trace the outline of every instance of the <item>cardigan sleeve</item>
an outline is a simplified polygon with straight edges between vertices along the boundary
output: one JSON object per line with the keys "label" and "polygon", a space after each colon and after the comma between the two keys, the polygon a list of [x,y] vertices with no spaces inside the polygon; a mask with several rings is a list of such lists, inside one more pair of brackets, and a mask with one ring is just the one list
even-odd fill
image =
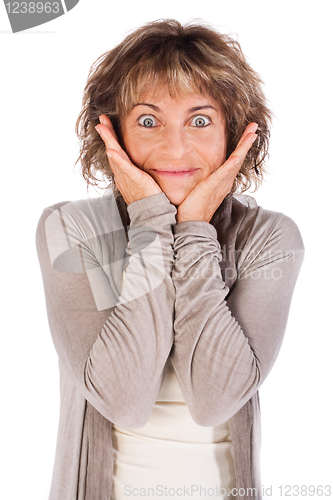
{"label": "cardigan sleeve", "polygon": [[276,359],[283,339],[293,292],[303,258],[304,247],[298,228],[291,219],[283,215],[261,209],[248,240],[239,257],[238,277],[230,292],[222,278],[219,263],[222,257],[215,227],[208,223],[199,221],[183,222],[175,226],[175,263],[172,276],[176,291],[175,310],[175,339],[171,357],[182,392],[193,418],[199,425],[208,426],[216,425],[229,419],[252,397],[266,378]]}
{"label": "cardigan sleeve", "polygon": [[[101,223],[90,217],[85,223],[78,212],[65,219],[60,216],[59,221],[48,228],[47,221],[54,209],[45,209],[37,229],[37,248],[43,279],[50,329],[59,360],[82,394],[105,418],[119,425],[131,428],[142,427],[148,419],[156,399],[161,384],[164,367],[173,343],[174,288],[171,277],[173,258],[173,239],[172,226],[175,222],[176,209],[162,192],[131,204],[127,207],[131,222],[128,233],[129,241],[122,244],[129,256],[121,293],[116,304],[110,308],[98,307],[112,291],[112,280],[108,279],[96,248],[105,245],[117,245],[118,232],[114,238],[103,235],[89,240],[85,236],[86,228]],[[65,245],[63,232],[66,225],[66,236],[76,244],[53,259]]]}

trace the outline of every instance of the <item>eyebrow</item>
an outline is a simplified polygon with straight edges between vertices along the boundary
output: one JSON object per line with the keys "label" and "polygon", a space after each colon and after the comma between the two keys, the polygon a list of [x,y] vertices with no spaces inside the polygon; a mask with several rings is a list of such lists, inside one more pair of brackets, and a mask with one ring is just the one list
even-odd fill
{"label": "eyebrow", "polygon": [[[198,106],[190,108],[188,111],[191,113],[204,109],[212,109],[216,111],[218,110],[213,106],[211,105],[200,105],[202,106]],[[136,104],[132,107],[141,106],[139,105],[146,106],[147,106],[151,108],[155,111],[158,112],[162,112],[162,111],[158,106],[148,103],[141,102]]]}
{"label": "eyebrow", "polygon": [[142,102],[136,104],[135,103],[133,107],[140,106],[140,105],[145,106],[151,107],[151,108],[157,112],[161,112],[162,110],[157,106],[152,104],[146,103],[140,103]]}
{"label": "eyebrow", "polygon": [[199,106],[193,107],[189,109],[189,112],[194,112],[198,111],[202,109],[208,109],[206,108],[210,109],[209,108],[214,110],[217,111],[217,110],[214,106],[210,105],[202,105],[204,106]]}

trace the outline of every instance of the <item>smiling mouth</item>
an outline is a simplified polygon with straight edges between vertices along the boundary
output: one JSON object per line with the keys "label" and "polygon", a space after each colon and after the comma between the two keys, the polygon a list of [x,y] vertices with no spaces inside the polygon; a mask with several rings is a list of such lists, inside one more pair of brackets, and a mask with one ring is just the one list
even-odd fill
{"label": "smiling mouth", "polygon": [[151,169],[151,171],[159,175],[169,177],[186,177],[194,174],[198,169],[178,170],[161,170]]}

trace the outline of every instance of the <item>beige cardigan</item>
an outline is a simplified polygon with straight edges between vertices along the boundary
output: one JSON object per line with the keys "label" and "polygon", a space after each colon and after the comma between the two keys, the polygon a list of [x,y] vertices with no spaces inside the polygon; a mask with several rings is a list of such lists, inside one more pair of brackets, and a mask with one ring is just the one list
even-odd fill
{"label": "beige cardigan", "polygon": [[[147,422],[161,385],[163,369],[170,354],[182,393],[194,420],[200,425],[211,426],[229,420],[234,450],[237,488],[256,488],[236,498],[243,499],[262,498],[260,476],[260,414],[258,390],[273,366],[282,342],[295,283],[302,263],[304,249],[302,239],[295,223],[283,214],[262,209],[248,196],[227,197],[214,215],[210,223],[195,221],[176,224],[176,209],[163,193],[126,205],[122,198],[116,201],[113,196],[58,204],[44,210],[37,229],[37,248],[43,277],[50,330],[59,357],[60,379],[60,418],[53,476],[49,500],[110,500],[112,487],[112,423],[131,428],[140,428]],[[123,270],[126,276],[122,286]]]}

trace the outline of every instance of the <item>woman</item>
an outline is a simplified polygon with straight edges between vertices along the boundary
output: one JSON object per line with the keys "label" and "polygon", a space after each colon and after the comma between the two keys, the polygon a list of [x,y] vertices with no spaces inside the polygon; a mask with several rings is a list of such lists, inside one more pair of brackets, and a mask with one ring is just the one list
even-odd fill
{"label": "woman", "polygon": [[202,25],[182,26],[175,20],[151,22],[129,35],[122,43],[96,61],[89,75],[77,128],[80,139],[83,176],[94,185],[102,173],[111,183],[114,193],[96,199],[57,204],[44,210],[37,231],[37,245],[44,283],[51,332],[59,358],[61,389],[61,407],[57,446],[50,500],[120,500],[128,496],[182,496],[220,498],[262,498],[260,480],[260,416],[258,390],[275,362],[283,337],[293,291],[303,257],[303,243],[296,224],[283,214],[264,210],[250,197],[233,193],[260,184],[268,143],[270,114],[262,94],[260,77],[249,67],[237,42]]}

